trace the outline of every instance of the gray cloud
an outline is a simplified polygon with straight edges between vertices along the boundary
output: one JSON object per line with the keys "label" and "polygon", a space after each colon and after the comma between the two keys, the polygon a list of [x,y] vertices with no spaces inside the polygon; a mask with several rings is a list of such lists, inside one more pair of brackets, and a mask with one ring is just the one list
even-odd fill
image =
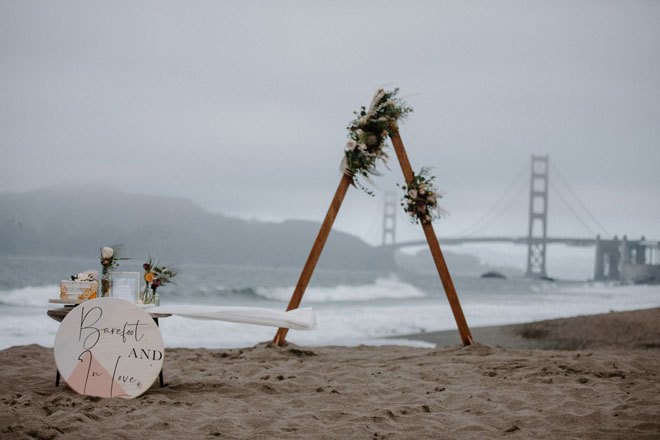
{"label": "gray cloud", "polygon": [[[268,219],[322,218],[336,186],[346,127],[352,111],[368,103],[377,86],[388,83],[398,84],[416,110],[401,128],[414,167],[433,166],[440,186],[449,191],[444,203],[453,215],[437,227],[445,233],[456,233],[475,220],[503,191],[532,153],[547,154],[604,225],[614,233],[657,235],[660,146],[660,29],[660,4],[653,2],[545,2],[537,1],[465,2],[8,2],[0,3],[0,149],[0,190],[19,191],[62,182],[108,181],[125,190],[189,197],[209,209],[235,215]],[[381,209],[381,201],[352,190],[336,223],[340,228],[367,237]],[[556,197],[552,197],[550,230],[558,235],[587,234]],[[527,198],[525,194],[490,232],[525,234]],[[391,173],[377,181],[382,188],[392,188],[401,177],[394,160]],[[417,228],[401,227],[401,235],[418,234]]]}

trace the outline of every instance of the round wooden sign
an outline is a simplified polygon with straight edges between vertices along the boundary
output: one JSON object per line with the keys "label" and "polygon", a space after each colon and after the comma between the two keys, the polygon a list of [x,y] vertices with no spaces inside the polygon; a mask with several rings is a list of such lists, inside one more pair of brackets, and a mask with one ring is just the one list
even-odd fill
{"label": "round wooden sign", "polygon": [[100,298],[87,301],[74,308],[63,320],[56,335],[54,347],[55,361],[59,372],[69,386],[76,392],[90,396],[132,398],[139,396],[152,386],[162,368],[164,353],[163,341],[158,327],[150,316],[138,306],[123,300],[112,298]]}

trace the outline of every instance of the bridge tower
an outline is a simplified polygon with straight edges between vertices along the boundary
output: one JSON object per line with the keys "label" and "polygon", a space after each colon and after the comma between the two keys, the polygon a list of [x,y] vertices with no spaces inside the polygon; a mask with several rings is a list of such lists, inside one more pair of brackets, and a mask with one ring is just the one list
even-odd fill
{"label": "bridge tower", "polygon": [[530,201],[529,208],[529,224],[527,241],[528,243],[528,252],[526,276],[531,277],[546,277],[546,248],[547,226],[548,198],[548,188],[549,160],[548,156],[532,156],[531,167]]}
{"label": "bridge tower", "polygon": [[388,190],[384,195],[384,211],[382,233],[382,244],[383,246],[395,244],[396,214],[397,206],[396,193]]}

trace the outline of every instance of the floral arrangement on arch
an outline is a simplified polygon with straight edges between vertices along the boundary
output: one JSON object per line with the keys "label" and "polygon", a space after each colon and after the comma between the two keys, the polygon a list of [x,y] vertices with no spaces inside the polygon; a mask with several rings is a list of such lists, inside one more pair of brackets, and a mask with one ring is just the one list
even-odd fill
{"label": "floral arrangement on arch", "polygon": [[413,173],[413,179],[406,185],[400,185],[404,192],[401,205],[410,216],[411,222],[416,223],[429,224],[435,219],[440,217],[447,212],[439,207],[437,202],[443,195],[438,189],[433,186],[434,176],[429,176],[429,169],[425,167],[421,169],[419,174]]}
{"label": "floral arrangement on arch", "polygon": [[342,168],[344,173],[354,178],[354,182],[369,195],[374,194],[358,182],[357,177],[363,177],[371,183],[370,175],[377,175],[376,166],[377,159],[381,159],[386,166],[388,156],[384,150],[386,139],[392,131],[396,129],[397,121],[413,111],[401,98],[396,98],[400,88],[396,88],[392,91],[378,90],[367,109],[363,105],[359,111],[354,112],[356,118],[349,123],[348,141],[345,148],[345,156],[342,162]]}
{"label": "floral arrangement on arch", "polygon": [[154,304],[158,306],[157,288],[162,285],[171,283],[174,284],[172,280],[178,272],[174,269],[157,265],[160,263],[153,264],[151,256],[149,256],[146,263],[143,264],[145,285],[145,288],[140,297],[140,302],[146,304]]}

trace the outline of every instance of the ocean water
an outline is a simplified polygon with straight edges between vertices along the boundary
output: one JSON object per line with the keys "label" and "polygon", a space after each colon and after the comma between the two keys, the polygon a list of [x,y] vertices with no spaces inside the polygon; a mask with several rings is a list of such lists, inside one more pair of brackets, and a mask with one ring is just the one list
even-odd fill
{"label": "ocean water", "polygon": [[[315,272],[301,305],[313,307],[317,315],[318,328],[310,331],[290,331],[288,337],[291,342],[304,346],[325,345],[395,344],[431,346],[427,343],[395,339],[400,335],[422,332],[455,329],[455,323],[437,274],[386,273],[319,270]],[[468,323],[471,327],[504,324],[571,316],[655,307],[660,306],[660,286],[626,285],[569,281],[551,282],[518,278],[503,280],[472,277],[455,277],[454,282]],[[58,326],[57,322],[46,316],[46,310],[57,306],[48,303],[48,299],[59,297],[59,281],[84,270],[98,268],[97,260],[0,257],[0,350],[15,345],[34,344],[52,347]],[[160,287],[161,304],[173,304],[245,306],[285,309],[299,275],[299,269],[284,268],[280,269],[191,264],[181,266],[177,284]],[[160,322],[166,347],[236,348],[249,346],[272,339],[276,328],[214,321],[202,321],[170,316]],[[127,262],[121,270],[137,271],[141,268],[138,262]]]}

